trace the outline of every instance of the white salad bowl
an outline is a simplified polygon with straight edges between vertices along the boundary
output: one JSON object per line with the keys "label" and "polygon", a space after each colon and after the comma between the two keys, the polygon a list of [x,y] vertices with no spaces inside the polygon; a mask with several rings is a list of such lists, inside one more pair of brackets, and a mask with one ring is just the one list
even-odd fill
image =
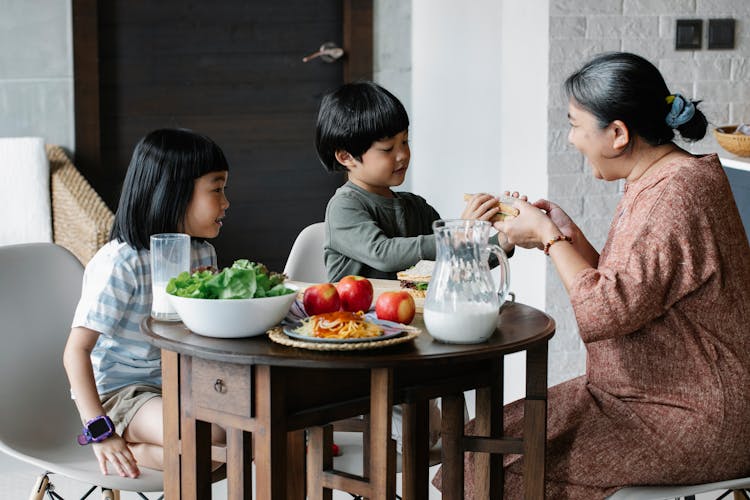
{"label": "white salad bowl", "polygon": [[209,337],[230,338],[250,337],[264,334],[268,329],[276,325],[285,317],[297,295],[297,288],[285,283],[286,287],[295,292],[275,297],[241,299],[210,299],[181,297],[173,295],[168,295],[170,302],[179,315],[186,327],[195,333]]}

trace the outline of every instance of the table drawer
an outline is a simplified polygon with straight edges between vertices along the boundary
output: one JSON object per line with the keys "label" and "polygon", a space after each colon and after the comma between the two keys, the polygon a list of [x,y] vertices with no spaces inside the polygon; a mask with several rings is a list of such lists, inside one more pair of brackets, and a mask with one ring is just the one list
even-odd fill
{"label": "table drawer", "polygon": [[192,388],[193,404],[197,407],[201,407],[249,418],[251,417],[252,379],[252,366],[248,365],[217,362],[196,358],[192,358]]}

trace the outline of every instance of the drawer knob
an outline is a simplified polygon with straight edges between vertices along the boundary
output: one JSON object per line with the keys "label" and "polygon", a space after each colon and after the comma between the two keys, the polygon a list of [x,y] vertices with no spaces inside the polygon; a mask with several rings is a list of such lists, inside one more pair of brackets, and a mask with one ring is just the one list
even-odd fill
{"label": "drawer knob", "polygon": [[227,390],[226,386],[223,380],[219,378],[218,380],[217,378],[214,384],[214,390],[219,393],[225,393]]}

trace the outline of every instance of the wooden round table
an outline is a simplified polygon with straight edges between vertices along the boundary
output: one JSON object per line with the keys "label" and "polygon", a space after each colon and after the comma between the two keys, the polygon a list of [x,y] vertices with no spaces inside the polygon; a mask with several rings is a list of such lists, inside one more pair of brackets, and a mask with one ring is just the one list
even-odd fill
{"label": "wooden round table", "polygon": [[[226,461],[229,498],[250,498],[250,447],[254,449],[258,498],[305,498],[299,454],[304,442],[303,429],[311,429],[307,455],[308,499],[323,498],[326,488],[341,489],[375,499],[395,497],[395,444],[391,438],[391,405],[404,405],[403,498],[428,498],[428,400],[443,397],[443,499],[463,499],[463,451],[477,452],[477,488],[487,487],[487,498],[502,498],[502,453],[524,453],[526,499],[543,498],[546,424],[547,344],[555,330],[555,323],[547,314],[519,303],[506,305],[498,316],[498,329],[486,343],[469,345],[445,344],[436,341],[425,331],[413,341],[380,349],[338,352],[313,351],[276,344],[264,336],[241,339],[215,339],[194,334],[180,323],[164,323],[146,317],[140,326],[149,341],[162,349],[165,437],[165,493],[167,498],[210,498],[210,422],[227,428],[226,455],[212,458]],[[369,478],[355,478],[330,470],[329,452],[321,426],[360,414],[370,414]],[[520,351],[527,352],[524,439],[502,439],[503,356]],[[477,389],[476,436],[463,436],[463,391]],[[424,329],[421,314],[413,324]]]}

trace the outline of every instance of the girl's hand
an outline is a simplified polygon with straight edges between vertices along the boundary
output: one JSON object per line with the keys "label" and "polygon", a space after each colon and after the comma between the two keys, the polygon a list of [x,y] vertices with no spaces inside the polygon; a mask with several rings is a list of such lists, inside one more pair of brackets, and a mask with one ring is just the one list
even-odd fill
{"label": "girl's hand", "polygon": [[477,193],[468,202],[461,216],[461,219],[473,219],[477,220],[488,221],[499,212],[498,198],[485,193]]}
{"label": "girl's hand", "polygon": [[573,238],[575,235],[577,228],[576,224],[573,221],[558,205],[545,199],[541,199],[533,203],[533,206],[545,211],[547,215],[563,234],[564,235]]}
{"label": "girl's hand", "polygon": [[108,473],[107,462],[111,463],[117,472],[122,477],[126,477],[137,478],[140,474],[136,461],[124,439],[118,435],[115,434],[101,442],[92,444],[102,474],[107,475]]}

